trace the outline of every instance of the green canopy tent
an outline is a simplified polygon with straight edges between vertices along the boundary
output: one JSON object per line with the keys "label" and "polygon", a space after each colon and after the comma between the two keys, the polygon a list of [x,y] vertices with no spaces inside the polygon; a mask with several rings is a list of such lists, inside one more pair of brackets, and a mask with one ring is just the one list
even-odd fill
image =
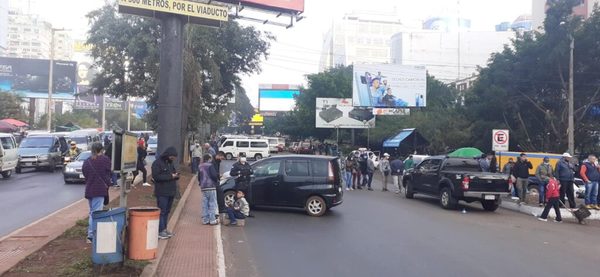
{"label": "green canopy tent", "polygon": [[470,147],[466,147],[464,148],[460,148],[452,152],[447,155],[449,157],[473,158],[480,157],[485,153],[476,148]]}

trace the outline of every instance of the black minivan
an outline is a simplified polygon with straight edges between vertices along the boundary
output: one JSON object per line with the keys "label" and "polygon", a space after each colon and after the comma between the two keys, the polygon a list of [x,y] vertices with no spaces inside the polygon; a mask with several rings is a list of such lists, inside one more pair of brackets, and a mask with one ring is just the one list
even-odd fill
{"label": "black minivan", "polygon": [[[321,216],[329,209],[342,203],[343,195],[341,169],[338,157],[299,155],[282,155],[263,159],[251,165],[254,173],[246,197],[251,206],[260,206],[302,208],[311,216]],[[229,178],[221,182],[225,203],[229,204],[234,201],[235,191],[235,178]]]}

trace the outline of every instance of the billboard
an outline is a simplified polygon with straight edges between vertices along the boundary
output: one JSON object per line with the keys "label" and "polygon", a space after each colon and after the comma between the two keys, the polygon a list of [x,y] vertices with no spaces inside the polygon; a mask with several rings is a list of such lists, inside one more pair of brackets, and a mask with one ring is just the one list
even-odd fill
{"label": "billboard", "polygon": [[259,85],[259,107],[260,113],[267,112],[285,112],[290,111],[294,109],[296,104],[295,98],[300,92],[299,87],[291,85]]}
{"label": "billboard", "polygon": [[[50,60],[0,57],[0,90],[13,92],[21,95],[26,98],[48,98],[49,69]],[[77,89],[77,63],[73,61],[59,61],[55,60],[53,67],[53,99],[73,100]]]}
{"label": "billboard", "polygon": [[352,98],[316,98],[316,109],[315,124],[316,128],[352,128],[356,129],[363,128],[375,128],[375,116],[373,113],[372,109],[356,107],[352,106]]}
{"label": "billboard", "polygon": [[163,1],[151,0],[118,0],[119,13],[124,13],[142,16],[155,17],[157,12],[162,12],[185,16],[185,21],[196,24],[202,24],[210,26],[219,26],[219,23],[228,21],[229,11],[227,7],[208,4],[190,1],[180,0]]}
{"label": "billboard", "polygon": [[360,107],[385,107],[389,108],[412,107],[426,107],[426,67],[420,66],[389,64],[355,64],[353,75],[353,105]]}
{"label": "billboard", "polygon": [[235,4],[239,4],[243,5],[257,8],[283,12],[295,12],[302,13],[304,10],[304,0],[217,0],[220,2]]}

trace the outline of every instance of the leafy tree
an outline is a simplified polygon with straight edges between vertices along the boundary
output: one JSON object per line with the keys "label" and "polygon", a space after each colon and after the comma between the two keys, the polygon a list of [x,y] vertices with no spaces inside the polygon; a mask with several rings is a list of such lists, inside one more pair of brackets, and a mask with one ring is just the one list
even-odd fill
{"label": "leafy tree", "polygon": [[19,120],[26,121],[27,119],[24,109],[20,106],[23,101],[19,96],[9,92],[0,91],[0,119],[11,118],[17,119]]}

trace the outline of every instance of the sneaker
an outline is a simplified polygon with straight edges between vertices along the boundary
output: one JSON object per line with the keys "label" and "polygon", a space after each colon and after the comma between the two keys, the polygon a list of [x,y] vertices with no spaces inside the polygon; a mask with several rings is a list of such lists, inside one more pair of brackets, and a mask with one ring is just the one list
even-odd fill
{"label": "sneaker", "polygon": [[354,188],[350,188],[350,191],[354,191]]}
{"label": "sneaker", "polygon": [[147,187],[151,187],[151,184],[147,183],[143,183],[142,186]]}
{"label": "sneaker", "polygon": [[209,222],[202,222],[203,225],[209,225]]}
{"label": "sneaker", "polygon": [[373,191],[373,190],[370,186],[368,189],[369,191]]}
{"label": "sneaker", "polygon": [[175,234],[167,230],[168,231],[165,231],[168,237],[170,238],[174,236]]}
{"label": "sneaker", "polygon": [[87,237],[86,239],[86,243],[89,244],[90,244],[94,241],[93,240],[91,237]]}
{"label": "sneaker", "polygon": [[218,225],[218,223],[215,219],[215,221],[211,221],[210,224],[211,225]]}
{"label": "sneaker", "polygon": [[231,221],[229,225],[232,226],[236,226],[237,225],[237,221]]}
{"label": "sneaker", "polygon": [[539,217],[538,216],[538,220],[545,222],[546,222],[549,220]]}
{"label": "sneaker", "polygon": [[596,205],[595,204],[594,209],[599,210],[600,210],[600,205]]}
{"label": "sneaker", "polygon": [[539,207],[543,207],[545,205],[543,203],[539,203],[538,205]]}
{"label": "sneaker", "polygon": [[165,232],[167,231],[163,231],[159,233],[158,236],[159,239],[168,239],[169,237],[167,233]]}
{"label": "sneaker", "polygon": [[350,191],[350,189],[348,188],[344,189],[347,191]]}
{"label": "sneaker", "polygon": [[585,207],[589,210],[590,209],[594,209],[596,208],[592,205],[586,205]]}
{"label": "sneaker", "polygon": [[553,221],[556,223],[562,223],[562,220],[558,220],[554,219]]}
{"label": "sneaker", "polygon": [[356,189],[361,190],[362,190],[362,187],[360,186]]}
{"label": "sneaker", "polygon": [[253,218],[256,216],[252,213],[249,213],[248,217]]}

